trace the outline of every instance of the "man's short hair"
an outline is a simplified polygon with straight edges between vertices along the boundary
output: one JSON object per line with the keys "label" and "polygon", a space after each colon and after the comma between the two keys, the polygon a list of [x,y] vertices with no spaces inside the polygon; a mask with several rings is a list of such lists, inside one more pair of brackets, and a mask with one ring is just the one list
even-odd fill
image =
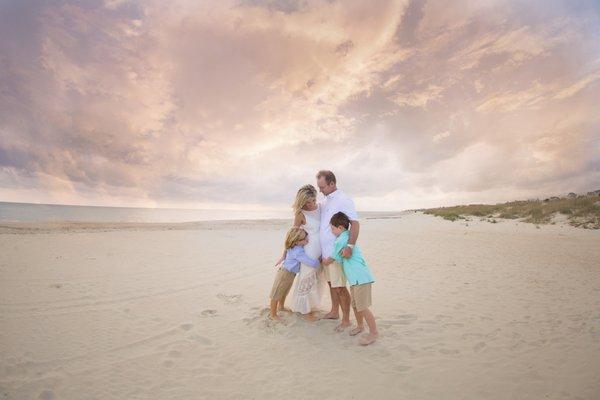
{"label": "man's short hair", "polygon": [[331,217],[330,224],[333,226],[337,227],[342,226],[346,229],[349,229],[350,223],[349,217],[344,213],[342,212],[338,212]]}
{"label": "man's short hair", "polygon": [[328,170],[322,170],[317,173],[317,179],[324,177],[327,184],[331,184],[332,183],[337,184],[336,178],[333,172]]}

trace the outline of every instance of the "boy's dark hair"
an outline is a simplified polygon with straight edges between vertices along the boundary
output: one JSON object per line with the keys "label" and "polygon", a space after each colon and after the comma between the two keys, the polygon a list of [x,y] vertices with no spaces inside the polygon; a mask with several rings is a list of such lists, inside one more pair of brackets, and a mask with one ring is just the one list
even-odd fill
{"label": "boy's dark hair", "polygon": [[342,226],[346,229],[349,229],[350,224],[350,220],[346,214],[342,212],[338,212],[332,216],[331,221],[330,219],[330,224],[336,227]]}

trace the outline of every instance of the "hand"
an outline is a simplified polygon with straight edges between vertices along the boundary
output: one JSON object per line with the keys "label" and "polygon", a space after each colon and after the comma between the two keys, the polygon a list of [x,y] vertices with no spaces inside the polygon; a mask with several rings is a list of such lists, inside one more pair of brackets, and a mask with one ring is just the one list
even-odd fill
{"label": "hand", "polygon": [[285,259],[281,258],[275,263],[275,267],[279,266],[283,261]]}
{"label": "hand", "polygon": [[347,259],[351,257],[353,252],[353,249],[347,246],[342,251],[342,257],[347,258]]}
{"label": "hand", "polygon": [[326,257],[328,258],[322,260],[322,264],[326,266],[327,265],[331,264],[333,261],[334,260],[330,257]]}

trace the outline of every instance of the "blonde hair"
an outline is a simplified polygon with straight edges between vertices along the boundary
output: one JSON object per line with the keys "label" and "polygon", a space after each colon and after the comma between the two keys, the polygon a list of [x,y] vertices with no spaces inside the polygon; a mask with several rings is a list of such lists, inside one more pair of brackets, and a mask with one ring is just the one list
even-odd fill
{"label": "blonde hair", "polygon": [[309,234],[302,228],[297,227],[293,227],[288,230],[285,239],[285,250],[290,249],[297,245],[297,243],[306,238]]}
{"label": "blonde hair", "polygon": [[312,185],[308,184],[301,187],[297,192],[295,200],[292,206],[295,214],[301,214],[301,209],[305,206],[308,201],[312,199],[316,199],[317,195],[317,189]]}

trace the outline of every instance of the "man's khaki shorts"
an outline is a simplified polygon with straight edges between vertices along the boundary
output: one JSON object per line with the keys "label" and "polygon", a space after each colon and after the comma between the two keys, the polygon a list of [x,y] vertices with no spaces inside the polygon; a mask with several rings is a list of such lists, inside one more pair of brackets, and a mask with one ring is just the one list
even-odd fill
{"label": "man's khaki shorts", "polygon": [[372,290],[372,283],[350,286],[351,302],[351,306],[360,312],[366,309],[372,305],[372,298],[371,294]]}
{"label": "man's khaki shorts", "polygon": [[278,301],[285,297],[289,292],[292,286],[295,276],[295,274],[289,271],[283,267],[279,267],[279,268],[276,274],[272,289],[269,297],[273,300]]}
{"label": "man's khaki shorts", "polygon": [[330,282],[332,288],[345,287],[347,281],[345,276],[343,272],[342,265],[335,261],[330,264],[325,266],[324,267],[325,275],[328,282]]}

